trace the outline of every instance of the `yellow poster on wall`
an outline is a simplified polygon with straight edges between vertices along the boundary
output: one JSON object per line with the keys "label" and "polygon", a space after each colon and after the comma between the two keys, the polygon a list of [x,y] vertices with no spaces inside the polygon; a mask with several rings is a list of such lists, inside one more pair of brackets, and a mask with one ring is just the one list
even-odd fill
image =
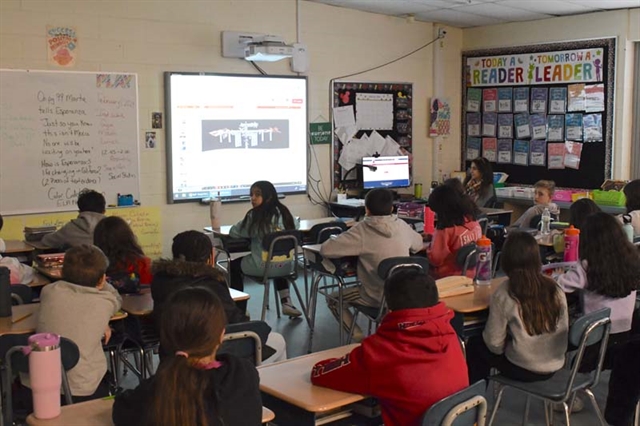
{"label": "yellow poster on wall", "polygon": [[[118,215],[128,222],[137,238],[145,254],[152,259],[162,256],[162,232],[160,212],[158,207],[135,207],[131,208],[122,208],[110,209],[105,213],[109,216]],[[71,220],[77,217],[77,212],[65,212],[63,213],[52,213],[48,214],[15,216],[4,217],[4,225],[0,237],[6,240],[24,240],[24,227],[53,226],[59,228]]]}

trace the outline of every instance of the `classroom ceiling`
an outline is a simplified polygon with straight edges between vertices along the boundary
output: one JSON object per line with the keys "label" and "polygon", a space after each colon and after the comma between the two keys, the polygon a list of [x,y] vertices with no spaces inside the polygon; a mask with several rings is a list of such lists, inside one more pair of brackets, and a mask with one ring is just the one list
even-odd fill
{"label": "classroom ceiling", "polygon": [[568,15],[573,15],[617,9],[632,8],[640,7],[640,0],[307,0],[330,5],[386,15],[410,18],[420,21],[429,22],[436,22],[460,28],[466,28],[512,22],[536,20]]}

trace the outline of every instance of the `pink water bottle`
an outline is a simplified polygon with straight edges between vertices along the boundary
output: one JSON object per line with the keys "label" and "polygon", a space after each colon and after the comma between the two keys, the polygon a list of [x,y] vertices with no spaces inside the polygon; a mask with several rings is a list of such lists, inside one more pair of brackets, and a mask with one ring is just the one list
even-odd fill
{"label": "pink water bottle", "polygon": [[423,229],[424,234],[433,234],[435,229],[435,213],[427,206],[425,206],[424,209],[424,231]]}
{"label": "pink water bottle", "polygon": [[564,235],[565,244],[564,251],[564,262],[571,262],[579,260],[579,248],[580,230],[571,226],[565,230]]}
{"label": "pink water bottle", "polygon": [[60,336],[50,333],[41,333],[30,336],[28,339],[29,346],[25,347],[24,351],[29,357],[29,375],[33,398],[34,414],[37,419],[50,419],[59,416],[61,412],[60,401],[61,385],[62,381],[61,366]]}

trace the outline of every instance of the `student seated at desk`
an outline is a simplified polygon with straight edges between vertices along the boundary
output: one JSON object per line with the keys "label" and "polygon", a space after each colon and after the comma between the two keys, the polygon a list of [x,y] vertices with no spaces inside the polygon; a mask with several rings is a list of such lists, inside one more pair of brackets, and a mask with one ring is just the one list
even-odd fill
{"label": "student seated at desk", "polygon": [[572,203],[569,209],[570,218],[569,220],[569,224],[575,226],[573,227],[577,229],[581,229],[585,222],[587,217],[592,214],[597,213],[602,211],[598,205],[592,200],[588,198],[582,198]]}
{"label": "student seated at desk", "polygon": [[555,182],[550,180],[540,180],[535,183],[534,188],[535,192],[534,199],[534,205],[525,211],[525,213],[511,226],[514,227],[529,228],[531,224],[532,219],[543,214],[545,208],[548,208],[551,214],[557,217],[559,214],[559,210],[557,205],[551,201],[555,191]]}
{"label": "student seated at desk", "polygon": [[[626,198],[626,207],[627,213],[625,213],[631,217],[631,223],[634,229],[634,236],[636,237],[640,236],[640,179],[636,179],[626,184],[623,190],[623,192]],[[622,214],[617,217],[622,221]]]}
{"label": "student seated at desk", "polygon": [[387,304],[390,311],[383,319],[375,334],[364,339],[361,345],[340,359],[327,359],[316,364],[311,373],[311,380],[313,384],[341,391],[369,395],[378,399],[381,405],[383,422],[387,426],[407,426],[418,425],[421,415],[438,401],[468,386],[467,368],[458,338],[450,322],[454,314],[442,302],[438,302],[438,291],[433,279],[422,271],[404,270],[394,274],[387,279],[384,288]]}
{"label": "student seated at desk", "polygon": [[[160,327],[162,317],[166,315],[165,310],[166,301],[172,293],[186,287],[204,287],[213,292],[220,300],[224,309],[228,324],[234,324],[248,322],[248,317],[237,306],[231,298],[226,282],[221,272],[214,267],[214,255],[213,246],[210,238],[201,232],[193,230],[180,233],[174,237],[172,247],[173,259],[161,259],[153,263],[153,277],[151,287],[151,292],[154,303],[153,316],[156,322],[156,326]],[[257,332],[264,338],[263,363],[275,362],[286,359],[286,343],[282,335],[270,331],[270,327],[264,322],[253,321],[247,328]]]}
{"label": "student seated at desk", "polygon": [[[230,229],[229,236],[233,238],[251,238],[251,254],[232,261],[230,268],[231,287],[240,291],[244,290],[243,274],[263,277],[264,271],[266,254],[262,247],[262,241],[265,236],[271,233],[284,230],[295,230],[296,226],[292,215],[287,207],[278,200],[277,191],[271,182],[265,181],[257,181],[250,187],[250,197],[252,209],[248,211],[244,218]],[[289,291],[289,284],[286,279],[275,277],[274,282],[281,300],[283,316],[298,317],[302,314],[292,303]],[[277,269],[286,269],[283,273],[288,274],[289,270],[277,262],[271,262],[270,267],[277,276]],[[239,306],[246,311],[246,301]]]}
{"label": "student seated at desk", "polygon": [[[322,244],[320,252],[323,257],[330,258],[337,258],[349,256],[358,256],[357,273],[361,286],[343,289],[343,326],[346,330],[350,329],[352,322],[352,315],[349,309],[349,303],[356,303],[362,305],[376,307],[380,306],[382,299],[384,283],[377,273],[378,266],[381,261],[390,257],[407,256],[423,249],[422,236],[414,230],[404,221],[392,215],[393,207],[393,193],[386,189],[374,189],[367,193],[365,200],[366,217],[363,221],[358,223],[347,231],[328,240]],[[339,322],[340,316],[337,299],[339,294],[336,290],[327,301],[328,307]],[[353,335],[356,341],[362,339],[362,332],[357,325]]]}
{"label": "student seated at desk", "polygon": [[503,248],[501,261],[502,267],[509,279],[500,285],[491,297],[489,315],[482,337],[469,342],[467,353],[469,368],[470,382],[488,378],[491,366],[499,369],[502,374],[516,380],[527,381],[544,380],[563,367],[567,348],[568,328],[568,312],[566,299],[560,287],[550,278],[541,273],[542,266],[537,242],[529,233],[515,232],[509,235]]}
{"label": "student seated at desk", "polygon": [[[640,289],[640,254],[637,249],[626,237],[620,223],[612,216],[603,212],[589,215],[581,229],[579,248],[579,262],[569,271],[558,277],[558,282],[566,293],[570,293],[578,290],[582,291],[583,309],[585,314],[607,307],[611,309],[611,326],[608,344],[608,350],[603,369],[609,369],[613,361],[611,347],[623,343],[629,338],[636,298],[636,290]],[[593,370],[597,357],[597,351],[591,350],[592,346],[587,348],[581,369],[583,371]]]}
{"label": "student seated at desk", "polygon": [[[5,267],[9,269],[10,275],[10,284],[28,284],[33,281],[35,274],[34,269],[29,266],[22,263],[16,258],[12,257],[4,257],[0,254],[0,267]],[[6,248],[4,240],[0,238],[0,252],[4,252]],[[0,232],[3,227],[3,219],[1,214],[0,216]]]}
{"label": "student seated at desk", "polygon": [[108,343],[111,333],[109,323],[110,319],[121,307],[122,300],[118,292],[106,281],[107,257],[95,246],[81,245],[69,249],[65,256],[62,271],[64,279],[43,287],[40,297],[41,301],[36,332],[41,333],[46,332],[55,333],[70,339],[77,344],[80,354],[78,364],[68,372],[69,385],[75,402],[109,395],[109,384],[107,372],[107,362],[103,351],[102,342]]}
{"label": "student seated at desk", "polygon": [[78,217],[72,220],[54,233],[48,234],[43,237],[42,243],[50,247],[60,248],[64,248],[76,246],[84,244],[93,245],[93,231],[96,226],[105,216],[106,201],[103,195],[93,190],[86,189],[79,192],[77,203],[79,211]]}
{"label": "student seated at desk", "polygon": [[[453,275],[458,275],[462,274],[462,268],[457,265],[456,258],[458,250],[464,246],[475,242],[482,237],[481,227],[476,219],[476,212],[477,208],[473,203],[470,198],[445,185],[441,185],[434,189],[429,198],[429,206],[436,213],[437,219],[436,229],[433,235],[431,245],[427,252],[430,264],[434,268],[429,270],[436,279]],[[474,271],[469,270],[468,274],[472,275]]]}
{"label": "student seated at desk", "polygon": [[218,297],[206,288],[188,287],[174,292],[167,301],[164,315],[161,320],[160,344],[171,354],[161,361],[155,376],[146,380],[133,390],[128,390],[116,397],[113,408],[112,418],[116,426],[140,425],[145,426],[157,425],[168,426],[198,425],[221,426],[257,426],[261,424],[262,414],[262,403],[259,388],[259,377],[257,371],[250,361],[216,353],[222,341],[226,323],[224,309]]}
{"label": "student seated at desk", "polygon": [[133,274],[138,280],[140,284],[150,284],[152,279],[151,268],[151,259],[145,256],[143,251],[139,244],[135,235],[126,221],[120,217],[115,216],[105,218],[98,223],[94,231],[94,244],[104,252],[109,261],[109,266],[107,270],[107,276],[112,279]]}

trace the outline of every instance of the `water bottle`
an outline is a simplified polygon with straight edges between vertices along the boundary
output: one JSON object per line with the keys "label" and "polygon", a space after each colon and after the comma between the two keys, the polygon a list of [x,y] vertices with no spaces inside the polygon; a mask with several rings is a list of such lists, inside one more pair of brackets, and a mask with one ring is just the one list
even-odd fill
{"label": "water bottle", "polygon": [[62,382],[60,340],[60,336],[52,333],[42,333],[33,335],[28,338],[28,346],[23,348],[23,352],[29,356],[29,375],[33,398],[34,414],[37,419],[50,419],[59,416],[61,412],[60,403],[61,384]]}
{"label": "water bottle", "polygon": [[0,317],[12,317],[12,302],[11,295],[10,274],[10,270],[5,267],[0,267]]}
{"label": "water bottle", "polygon": [[424,209],[424,218],[423,216],[424,226],[423,233],[429,235],[434,233],[435,227],[435,213],[427,206],[425,206]]}
{"label": "water bottle", "polygon": [[220,217],[221,213],[221,205],[220,192],[218,192],[216,197],[213,196],[213,193],[210,193],[210,214],[211,226],[213,230],[219,231],[221,226],[221,221]]}
{"label": "water bottle", "polygon": [[541,234],[545,236],[550,234],[550,230],[551,216],[550,212],[548,208],[545,208],[541,217]]}
{"label": "water bottle", "polygon": [[476,285],[490,285],[492,277],[492,248],[490,239],[483,235],[476,243],[477,257],[475,279]]}
{"label": "water bottle", "polygon": [[579,260],[579,246],[580,230],[571,225],[569,228],[565,229],[564,236],[565,245],[564,250],[564,262],[573,262]]}
{"label": "water bottle", "polygon": [[634,241],[634,229],[632,225],[632,219],[630,215],[626,214],[622,216],[623,220],[623,228],[627,237],[632,244]]}

